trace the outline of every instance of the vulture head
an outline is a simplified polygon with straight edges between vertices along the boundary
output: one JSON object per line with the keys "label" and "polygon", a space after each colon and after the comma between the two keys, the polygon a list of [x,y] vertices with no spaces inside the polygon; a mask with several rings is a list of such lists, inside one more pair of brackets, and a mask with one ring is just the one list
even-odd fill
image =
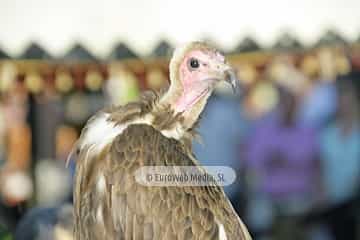
{"label": "vulture head", "polygon": [[164,95],[163,100],[170,105],[175,112],[183,115],[188,121],[187,127],[191,128],[193,124],[197,119],[217,83],[224,81],[228,82],[232,86],[234,90],[238,87],[238,82],[234,70],[226,63],[224,55],[214,48],[202,42],[192,42],[176,49],[170,62],[170,78],[171,84],[168,92]]}

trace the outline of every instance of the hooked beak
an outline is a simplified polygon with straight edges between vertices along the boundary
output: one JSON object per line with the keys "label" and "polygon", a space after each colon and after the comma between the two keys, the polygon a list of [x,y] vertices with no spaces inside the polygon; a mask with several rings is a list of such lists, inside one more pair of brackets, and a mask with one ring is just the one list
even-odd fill
{"label": "hooked beak", "polygon": [[230,84],[233,90],[234,94],[239,92],[240,87],[239,80],[238,80],[235,72],[234,69],[230,68],[228,68],[228,69],[224,71],[225,78],[224,79],[226,82]]}
{"label": "hooked beak", "polygon": [[211,69],[213,69],[213,71],[210,75],[214,76],[213,77],[209,79],[217,80],[216,82],[224,81],[231,85],[234,94],[240,92],[240,82],[237,77],[234,69],[230,66],[224,62],[214,61],[211,65]]}

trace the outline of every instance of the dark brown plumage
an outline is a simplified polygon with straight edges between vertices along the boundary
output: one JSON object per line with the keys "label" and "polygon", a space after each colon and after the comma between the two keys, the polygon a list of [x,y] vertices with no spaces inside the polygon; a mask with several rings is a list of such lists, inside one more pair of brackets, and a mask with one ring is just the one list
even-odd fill
{"label": "dark brown plumage", "polygon": [[[175,82],[181,75],[171,78],[173,88],[161,97],[154,93],[146,93],[139,102],[130,103],[124,106],[105,110],[92,117],[84,129],[77,145],[78,151],[74,196],[75,232],[76,239],[147,239],[162,240],[175,239],[182,240],[193,239],[246,240],[251,239],[246,229],[226,197],[221,187],[215,185],[209,186],[155,187],[143,186],[135,181],[134,172],[142,166],[199,166],[192,153],[191,142],[195,134],[194,127],[212,89],[212,82],[204,89],[209,90],[209,94],[193,94],[197,100],[186,106],[184,110],[178,111],[175,102],[185,94],[185,83],[177,82],[178,86],[174,88]],[[182,52],[174,55],[181,59],[173,59],[169,70],[174,73],[174,67],[178,67],[188,54],[201,49],[219,61],[215,51],[203,44],[192,43]]]}

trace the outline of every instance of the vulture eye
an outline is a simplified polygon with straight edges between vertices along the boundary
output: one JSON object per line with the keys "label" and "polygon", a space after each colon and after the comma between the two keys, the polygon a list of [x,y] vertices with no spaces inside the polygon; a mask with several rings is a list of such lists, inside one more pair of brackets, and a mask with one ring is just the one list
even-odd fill
{"label": "vulture eye", "polygon": [[194,69],[198,68],[199,66],[200,65],[198,60],[194,58],[191,58],[190,61],[190,67]]}

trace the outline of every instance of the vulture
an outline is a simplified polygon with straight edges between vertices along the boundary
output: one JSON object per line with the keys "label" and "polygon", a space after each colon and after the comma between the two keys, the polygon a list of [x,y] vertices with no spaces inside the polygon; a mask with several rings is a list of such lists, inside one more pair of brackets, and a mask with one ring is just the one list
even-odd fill
{"label": "vulture", "polygon": [[191,42],[175,50],[169,64],[170,86],[163,94],[152,92],[145,92],[139,101],[120,106],[110,107],[99,112],[89,119],[74,147],[74,154],[76,154],[76,170],[74,188],[74,235],[77,240],[121,239],[128,240],[188,240],[192,239],[221,240],[251,240],[248,231],[225,195],[222,187],[217,184],[194,186],[147,186],[136,181],[134,173],[140,168],[146,166],[189,166],[202,169],[192,152],[191,143],[196,134],[196,126],[200,115],[217,83],[224,81],[229,82],[234,88],[238,82],[234,71],[226,62],[224,56],[214,48],[203,42]]}

